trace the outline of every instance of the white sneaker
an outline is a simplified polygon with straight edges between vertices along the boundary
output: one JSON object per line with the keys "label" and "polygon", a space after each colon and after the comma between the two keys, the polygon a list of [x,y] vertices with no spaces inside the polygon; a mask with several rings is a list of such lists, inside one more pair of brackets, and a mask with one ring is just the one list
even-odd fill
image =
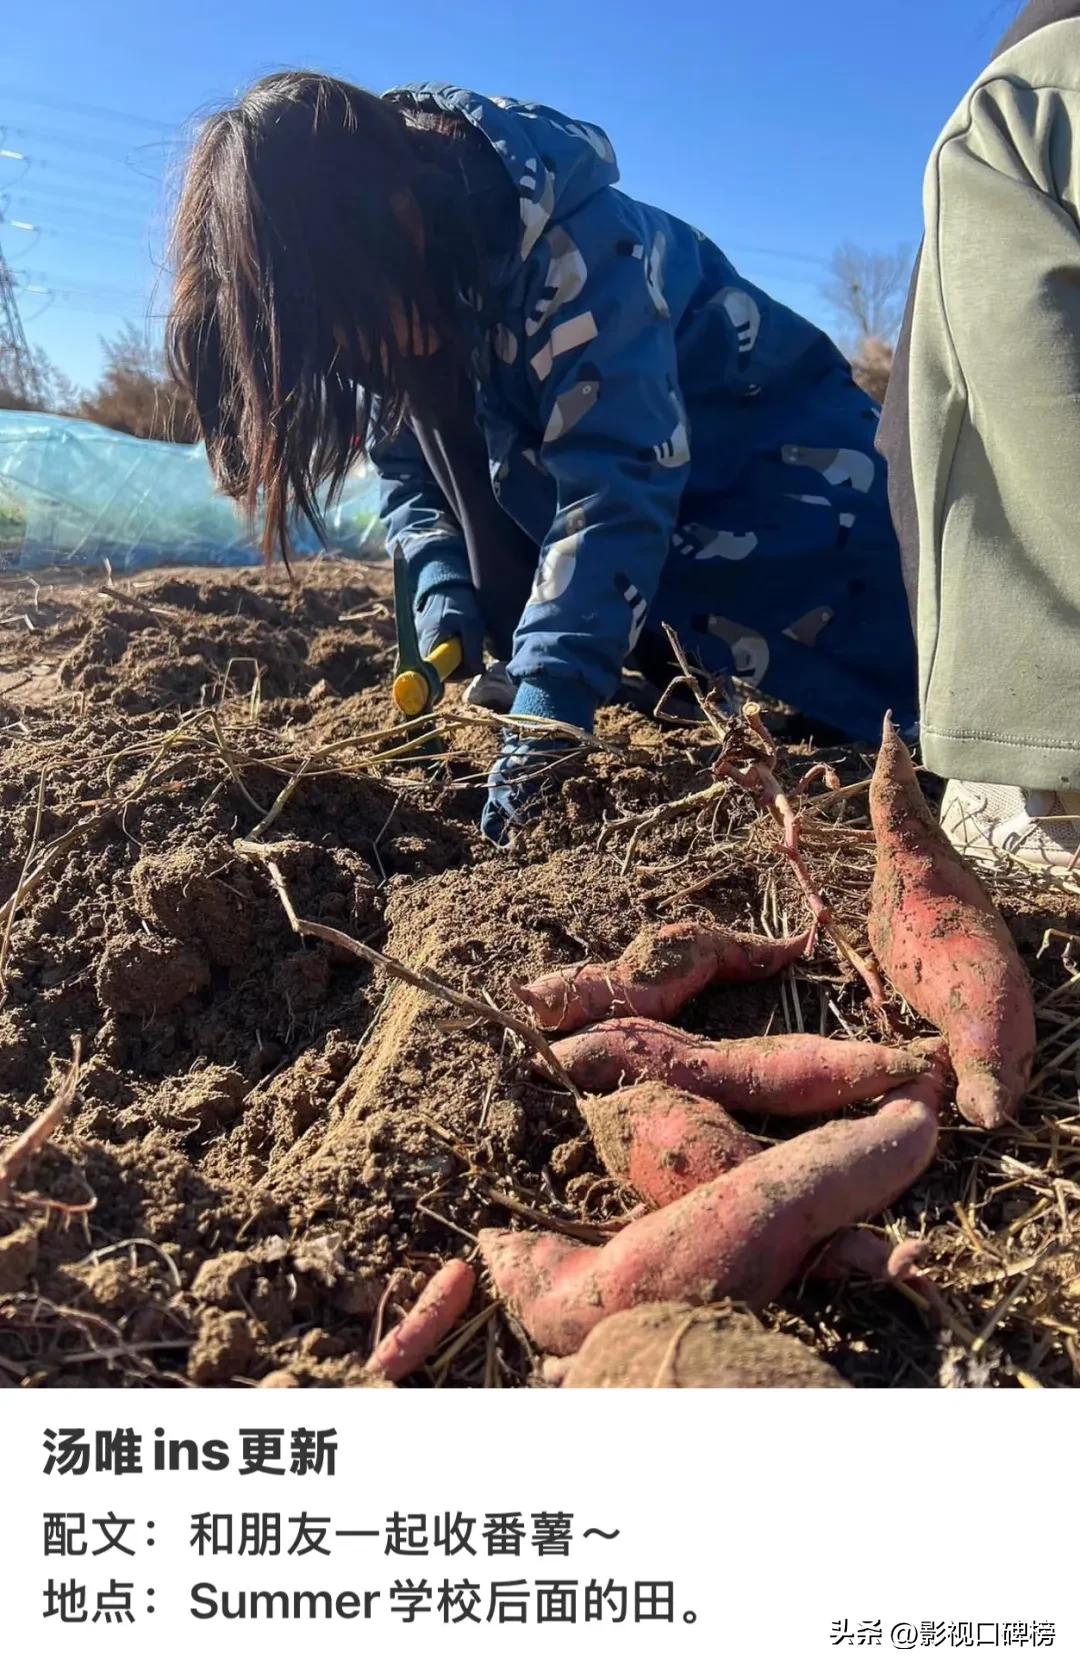
{"label": "white sneaker", "polygon": [[1025,789],[1009,786],[949,780],[940,811],[941,827],[959,852],[975,858],[1010,858],[1026,866],[1072,876],[1080,883],[1080,794]]}
{"label": "white sneaker", "polygon": [[505,662],[495,662],[487,665],[484,671],[471,680],[464,694],[464,702],[501,714],[506,714],[510,712],[517,693],[517,686],[510,677]]}

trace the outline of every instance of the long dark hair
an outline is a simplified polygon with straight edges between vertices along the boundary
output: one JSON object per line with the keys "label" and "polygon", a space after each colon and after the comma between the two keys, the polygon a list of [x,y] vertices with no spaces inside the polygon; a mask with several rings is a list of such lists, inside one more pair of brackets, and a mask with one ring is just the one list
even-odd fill
{"label": "long dark hair", "polygon": [[[468,353],[460,296],[480,291],[481,264],[463,189],[455,195],[453,175],[430,166],[431,135],[415,132],[395,104],[328,76],[299,71],[270,75],[204,124],[190,158],[174,223],[174,291],[165,340],[170,371],[193,400],[215,479],[254,519],[264,514],[263,552],[288,551],[287,527],[296,510],[321,528],[316,494],[338,492],[350,467],[364,454],[376,409],[379,428],[393,434],[410,407],[423,404],[426,355],[413,352],[434,334],[446,358]],[[414,337],[403,346],[397,339],[402,320]]]}

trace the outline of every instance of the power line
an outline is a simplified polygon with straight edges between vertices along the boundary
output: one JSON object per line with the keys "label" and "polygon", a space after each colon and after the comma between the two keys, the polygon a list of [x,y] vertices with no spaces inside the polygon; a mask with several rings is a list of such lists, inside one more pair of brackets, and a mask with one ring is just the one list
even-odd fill
{"label": "power line", "polygon": [[39,165],[34,164],[30,172],[6,189],[11,195],[40,197],[49,201],[55,201],[64,206],[83,207],[90,205],[119,219],[143,219],[155,209],[153,204],[116,201],[101,187],[82,188],[75,184],[62,181],[40,181],[38,173]]}
{"label": "power line", "polygon": [[139,242],[155,230],[149,217],[136,215],[132,220],[61,199],[57,200],[32,191],[21,191],[13,194],[0,194],[0,202],[7,201],[21,213],[40,213],[74,221],[73,231],[80,237],[85,229],[96,228]]}
{"label": "power line", "polygon": [[77,236],[94,229],[105,230],[128,239],[141,241],[144,234],[148,234],[154,229],[145,221],[131,224],[90,209],[82,209],[70,204],[37,199],[35,195],[27,193],[6,198],[0,193],[0,202],[7,201],[13,212],[25,217],[48,217],[54,220],[62,217],[65,229]]}
{"label": "power line", "polygon": [[[150,298],[100,287],[88,286],[55,278],[48,282],[27,282],[25,275],[23,280],[14,282],[13,288],[22,295],[45,298],[33,319],[40,318],[45,311],[69,312],[130,321],[137,318],[144,323],[164,320],[166,314],[161,311],[151,311]],[[36,274],[37,280],[47,280],[48,274]]]}
{"label": "power line", "polygon": [[[142,240],[131,234],[124,234],[105,231],[86,231],[80,228],[74,234],[54,225],[40,225],[34,223],[33,229],[39,238],[71,241],[74,236],[80,246],[111,246],[122,245],[128,250],[139,248],[152,261],[159,259],[146,249]],[[20,225],[16,222],[8,221],[9,225]],[[29,254],[29,249],[20,253]],[[25,230],[25,226],[20,226],[19,230]]]}
{"label": "power line", "polygon": [[[145,195],[147,185],[158,186],[159,181],[130,165],[130,150],[122,156],[110,155],[106,160],[116,165],[116,171],[104,171],[97,169],[91,172],[72,167],[69,163],[35,153],[29,156],[22,150],[6,144],[8,129],[0,124],[0,161],[17,161],[23,164],[23,173],[5,181],[9,185],[14,184],[31,168],[45,172],[50,180],[59,174],[61,187],[67,181],[89,182],[92,189],[119,192],[121,196],[128,197],[133,193]],[[45,138],[42,143],[49,144],[49,140]]]}
{"label": "power line", "polygon": [[34,316],[36,320],[46,312],[71,313],[102,318],[106,318],[128,322],[132,320],[134,310],[127,308],[89,305],[66,299],[66,293],[59,292],[51,295],[48,303]]}
{"label": "power line", "polygon": [[34,171],[44,174],[50,184],[54,182],[61,187],[77,181],[80,191],[88,185],[91,190],[108,190],[123,196],[137,195],[143,199],[151,194],[153,182],[146,176],[135,172],[125,164],[121,172],[97,170],[90,171],[73,168],[65,161],[58,162],[50,157],[35,156],[31,159]]}
{"label": "power line", "polygon": [[799,262],[827,268],[831,266],[831,260],[825,257],[804,252],[757,246],[743,243],[737,240],[725,241],[725,248],[740,250],[751,255]]}
{"label": "power line", "polygon": [[[183,139],[155,141],[144,144],[117,147],[44,129],[0,125],[0,160],[7,159],[22,162],[23,170],[17,178],[21,180],[32,166],[52,172],[56,170],[83,180],[90,179],[102,185],[102,170],[88,176],[85,171],[71,168],[67,162],[42,153],[37,147],[54,147],[86,157],[95,158],[111,166],[110,173],[123,193],[145,191],[147,186],[159,193],[166,190],[185,152]],[[20,147],[30,144],[32,155],[7,143],[9,135],[16,138]],[[149,168],[137,165],[156,153],[158,158],[156,165]]]}
{"label": "power line", "polygon": [[122,122],[158,131],[169,131],[176,125],[161,120],[97,105],[55,99],[25,93],[21,88],[9,85],[0,85],[0,98],[60,113],[67,113]]}
{"label": "power line", "polygon": [[103,300],[115,300],[136,306],[145,306],[149,298],[147,293],[104,284],[95,284],[80,277],[54,273],[47,270],[9,269],[10,276],[16,288],[36,291],[44,288],[67,293],[78,293],[90,299]]}
{"label": "power line", "polygon": [[114,143],[74,136],[53,130],[12,124],[7,132],[21,141],[39,142],[88,156],[96,156],[112,162],[124,164],[132,148],[124,145],[122,140]]}

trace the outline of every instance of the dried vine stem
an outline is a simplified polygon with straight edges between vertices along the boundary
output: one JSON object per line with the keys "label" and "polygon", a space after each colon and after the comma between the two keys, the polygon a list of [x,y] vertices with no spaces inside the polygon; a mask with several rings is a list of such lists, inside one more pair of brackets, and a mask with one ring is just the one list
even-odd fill
{"label": "dried vine stem", "polygon": [[21,1205],[42,1207],[70,1214],[90,1212],[97,1201],[74,1206],[31,1196],[17,1196],[13,1188],[14,1182],[36,1152],[41,1149],[71,1108],[78,1082],[81,1062],[81,1043],[76,1041],[72,1060],[61,1086],[44,1111],[0,1155],[0,1207],[17,1202]]}
{"label": "dried vine stem", "polygon": [[860,954],[834,922],[831,911],[809,873],[801,852],[799,816],[775,775],[777,749],[756,703],[744,704],[741,716],[761,748],[739,750],[732,723],[721,711],[692,670],[676,634],[669,628],[665,629],[684,679],[723,750],[713,769],[719,777],[727,777],[751,794],[781,829],[782,850],[807,901],[816,928],[827,934],[840,954],[866,985],[872,1007],[883,1016],[886,1010],[886,994],[879,972]]}

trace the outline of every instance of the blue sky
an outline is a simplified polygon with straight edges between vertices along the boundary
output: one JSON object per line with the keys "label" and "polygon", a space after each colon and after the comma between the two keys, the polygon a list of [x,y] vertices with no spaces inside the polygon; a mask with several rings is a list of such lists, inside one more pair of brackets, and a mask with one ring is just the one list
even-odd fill
{"label": "blue sky", "polygon": [[141,0],[39,0],[7,11],[0,71],[0,150],[22,154],[0,159],[0,234],[8,263],[16,272],[28,335],[80,384],[92,381],[100,365],[99,338],[129,321],[153,331],[168,294],[161,268],[170,184],[182,164],[184,135],[197,111],[225,100],[262,72],[287,65],[320,68],[378,90],[409,80],[436,79],[546,102],[604,126],[616,144],[626,189],[707,229],[750,279],[829,326],[832,322],[820,291],[831,251],[844,240],[883,250],[919,240],[922,168],[937,132],[1018,9],[1012,0],[834,0],[817,7],[790,0],[624,0],[602,6],[574,0],[497,7],[487,0],[404,0],[378,6],[339,0],[192,0],[166,8]]}

